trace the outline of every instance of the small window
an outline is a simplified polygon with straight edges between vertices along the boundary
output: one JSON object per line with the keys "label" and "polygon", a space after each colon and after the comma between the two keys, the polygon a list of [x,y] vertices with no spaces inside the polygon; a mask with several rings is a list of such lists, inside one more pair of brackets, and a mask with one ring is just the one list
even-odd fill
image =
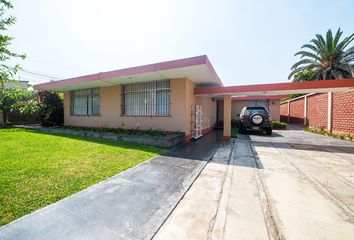
{"label": "small window", "polygon": [[72,91],[70,92],[71,100],[71,115],[78,116],[96,116],[100,115],[100,103],[99,88],[92,88],[94,89],[89,89]]}
{"label": "small window", "polygon": [[250,100],[247,102],[247,106],[249,107],[253,107],[262,106],[268,108],[269,106],[269,100],[265,99],[263,100]]}
{"label": "small window", "polygon": [[127,116],[170,116],[170,80],[161,80],[163,81],[158,81],[138,83],[128,84],[123,86],[122,91],[123,102],[122,109],[122,115]]}

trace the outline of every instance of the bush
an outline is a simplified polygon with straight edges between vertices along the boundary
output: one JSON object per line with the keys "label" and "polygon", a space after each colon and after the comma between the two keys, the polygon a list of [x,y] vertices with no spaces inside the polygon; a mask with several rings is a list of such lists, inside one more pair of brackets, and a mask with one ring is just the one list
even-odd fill
{"label": "bush", "polygon": [[285,123],[277,121],[273,121],[272,124],[273,124],[273,128],[276,129],[285,129],[287,127],[287,123]]}
{"label": "bush", "polygon": [[234,128],[239,128],[240,124],[240,120],[238,119],[232,119],[231,122],[231,126]]}
{"label": "bush", "polygon": [[113,128],[99,128],[85,127],[65,126],[61,126],[60,128],[73,130],[76,131],[85,131],[111,133],[122,135],[131,135],[142,136],[142,135],[159,137],[166,136],[171,134],[175,134],[177,132],[168,132],[162,131],[158,129],[143,130],[137,129],[133,129]]}
{"label": "bush", "polygon": [[330,132],[326,130],[322,127],[321,128],[315,127],[313,128],[308,127],[304,128],[305,131],[322,135],[328,136],[334,138],[340,139],[342,140],[353,141],[354,139],[354,137],[350,135],[346,134],[335,134]]}
{"label": "bush", "polygon": [[238,128],[232,127],[231,130],[231,137],[234,138],[238,138]]}
{"label": "bush", "polygon": [[43,92],[38,92],[38,95],[40,103],[40,119],[41,125],[46,126],[58,126],[63,124],[64,120],[64,109],[63,98],[62,94],[59,94],[55,92],[41,91]]}

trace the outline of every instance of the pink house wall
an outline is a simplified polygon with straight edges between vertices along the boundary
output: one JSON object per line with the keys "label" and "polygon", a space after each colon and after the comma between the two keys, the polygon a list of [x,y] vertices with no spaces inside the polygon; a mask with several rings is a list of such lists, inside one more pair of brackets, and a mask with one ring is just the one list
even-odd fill
{"label": "pink house wall", "polygon": [[159,129],[165,131],[177,131],[186,133],[186,137],[190,136],[191,126],[191,108],[192,104],[199,104],[203,106],[204,115],[203,130],[208,131],[216,124],[216,101],[212,101],[211,97],[196,97],[194,94],[194,90],[195,84],[188,79],[174,79],[170,80],[171,87],[170,104],[170,117],[130,117],[121,115],[121,86],[118,85],[100,88],[100,116],[70,116],[70,92],[64,92],[64,124],[68,126],[94,127],[101,128],[115,128],[138,129]]}

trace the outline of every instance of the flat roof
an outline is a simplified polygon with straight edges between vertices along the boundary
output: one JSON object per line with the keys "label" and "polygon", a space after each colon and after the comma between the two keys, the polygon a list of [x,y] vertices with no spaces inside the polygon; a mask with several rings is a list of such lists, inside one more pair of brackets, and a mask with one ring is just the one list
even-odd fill
{"label": "flat roof", "polygon": [[192,81],[201,86],[223,86],[223,85],[215,70],[206,55],[156,63],[134,67],[99,73],[64,79],[41,84],[35,85],[34,88],[40,90],[63,91],[80,89],[115,85],[157,80],[184,78],[188,78]]}
{"label": "flat roof", "polygon": [[283,98],[283,95],[300,93],[329,92],[354,90],[354,78],[350,79],[322,80],[303,82],[291,82],[264,84],[258,84],[239,86],[228,86],[224,87],[221,80],[206,55],[162,62],[134,67],[87,75],[71,78],[35,85],[34,88],[39,90],[60,91],[65,91],[89,88],[110,86],[115,85],[149,81],[170,79],[187,78],[196,83],[197,87],[193,90],[196,96],[206,96],[221,97],[224,95],[229,95],[234,96],[234,99],[268,99]]}
{"label": "flat roof", "polygon": [[304,82],[288,82],[282,83],[260,84],[237,86],[215,87],[197,87],[193,90],[196,96],[209,96],[216,97],[225,95],[238,96],[262,96],[264,99],[266,96],[279,95],[289,94],[306,93],[313,93],[347,91],[354,90],[354,77],[349,79],[323,80],[319,80]]}

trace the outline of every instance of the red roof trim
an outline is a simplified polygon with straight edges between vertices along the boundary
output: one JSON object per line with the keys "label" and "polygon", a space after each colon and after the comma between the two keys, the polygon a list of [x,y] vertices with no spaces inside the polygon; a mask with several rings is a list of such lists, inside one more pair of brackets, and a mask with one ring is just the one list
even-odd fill
{"label": "red roof trim", "polygon": [[214,68],[208,58],[206,56],[206,64],[209,70],[215,79],[217,79],[217,80],[219,83],[222,88],[223,86],[223,84],[221,80],[217,74]]}
{"label": "red roof trim", "polygon": [[136,74],[140,74],[159,71],[192,66],[205,64],[208,68],[213,76],[214,76],[222,87],[222,83],[215,71],[206,55],[193,57],[175,60],[157,63],[128,68],[117,70],[99,73],[70,78],[52,82],[35,85],[35,89],[45,89],[50,87],[61,86],[71,84],[75,84],[90,81],[100,80],[105,79],[119,77],[127,76]]}
{"label": "red roof trim", "polygon": [[247,92],[261,92],[278,91],[295,90],[318,89],[335,88],[339,88],[354,87],[354,78],[349,79],[324,80],[322,80],[303,82],[279,83],[265,84],[261,84],[238,86],[214,87],[199,87],[194,90],[195,95],[219,94],[224,95],[222,94],[227,94]]}
{"label": "red roof trim", "polygon": [[268,95],[249,96],[234,96],[233,95],[232,100],[249,100],[266,99],[284,99],[289,97],[288,93],[283,95],[272,95],[266,96]]}

